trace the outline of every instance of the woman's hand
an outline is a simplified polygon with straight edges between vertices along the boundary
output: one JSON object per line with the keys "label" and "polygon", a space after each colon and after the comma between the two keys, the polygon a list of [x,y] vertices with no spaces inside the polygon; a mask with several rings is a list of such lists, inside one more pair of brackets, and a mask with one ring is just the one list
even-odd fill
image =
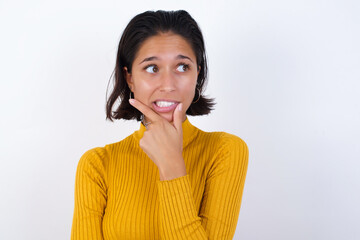
{"label": "woman's hand", "polygon": [[181,102],[175,109],[173,115],[173,122],[171,123],[155,112],[150,108],[139,101],[134,99],[130,99],[130,104],[144,114],[150,123],[147,127],[147,131],[145,131],[143,137],[140,141],[140,146],[149,157],[158,167],[160,175],[160,180],[168,180],[186,175],[186,169],[183,157],[182,158],[183,144],[183,140],[182,121],[183,111]]}

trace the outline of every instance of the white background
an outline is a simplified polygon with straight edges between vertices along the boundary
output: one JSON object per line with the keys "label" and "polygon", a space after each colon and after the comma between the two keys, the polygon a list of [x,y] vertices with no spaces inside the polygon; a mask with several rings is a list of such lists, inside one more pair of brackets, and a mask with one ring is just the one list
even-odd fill
{"label": "white background", "polygon": [[284,240],[323,239],[360,239],[359,221],[360,211],[360,96],[360,5],[358,0],[307,0],[181,1],[55,1],[0,1],[0,101],[1,107],[0,130],[1,161],[0,188],[0,239],[69,239],[71,230],[75,171],[80,156],[88,149],[121,140],[139,128],[138,122],[117,121],[113,123],[105,121],[105,96],[107,85],[115,63],[117,45],[123,29],[132,17],[143,11],[162,9],[168,10],[185,9],[197,20],[204,34],[209,59],[210,77],[206,93],[217,100],[216,110],[210,116],[189,118],[193,124],[206,131],[226,131],[237,135],[247,142],[250,152],[248,172],[235,239],[255,240],[264,239]]}

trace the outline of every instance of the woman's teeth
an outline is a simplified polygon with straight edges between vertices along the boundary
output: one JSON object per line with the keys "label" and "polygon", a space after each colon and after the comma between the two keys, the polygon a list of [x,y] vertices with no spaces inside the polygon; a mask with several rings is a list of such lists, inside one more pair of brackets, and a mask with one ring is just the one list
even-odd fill
{"label": "woman's teeth", "polygon": [[159,107],[168,107],[174,104],[175,104],[175,102],[161,101],[156,101],[155,104]]}

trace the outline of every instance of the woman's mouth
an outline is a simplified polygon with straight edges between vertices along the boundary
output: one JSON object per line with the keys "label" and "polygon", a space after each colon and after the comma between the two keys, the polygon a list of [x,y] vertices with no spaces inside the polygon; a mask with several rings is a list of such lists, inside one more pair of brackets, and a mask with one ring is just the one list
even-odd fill
{"label": "woman's mouth", "polygon": [[179,103],[180,102],[170,101],[163,100],[160,100],[153,102],[153,106],[155,110],[156,111],[161,113],[173,111],[177,106]]}

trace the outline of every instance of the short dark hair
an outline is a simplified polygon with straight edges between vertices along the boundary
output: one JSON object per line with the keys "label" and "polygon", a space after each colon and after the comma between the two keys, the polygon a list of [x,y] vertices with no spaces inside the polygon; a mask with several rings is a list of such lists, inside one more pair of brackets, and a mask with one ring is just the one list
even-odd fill
{"label": "short dark hair", "polygon": [[[133,119],[140,121],[142,113],[132,106],[128,101],[130,96],[130,92],[123,69],[125,66],[130,74],[131,72],[134,59],[142,43],[149,38],[160,33],[172,32],[181,36],[189,42],[196,56],[197,65],[200,69],[197,80],[196,91],[193,102],[187,110],[186,114],[194,116],[208,114],[213,108],[214,104],[214,99],[205,97],[201,94],[206,84],[208,72],[204,40],[200,29],[195,20],[191,17],[189,13],[183,10],[173,11],[149,11],[136,15],[129,23],[125,29],[119,42],[115,69],[114,70],[114,88],[106,103],[106,119],[113,121],[113,119],[124,119],[128,120]],[[112,111],[113,106],[120,96],[120,103],[116,111]]]}

